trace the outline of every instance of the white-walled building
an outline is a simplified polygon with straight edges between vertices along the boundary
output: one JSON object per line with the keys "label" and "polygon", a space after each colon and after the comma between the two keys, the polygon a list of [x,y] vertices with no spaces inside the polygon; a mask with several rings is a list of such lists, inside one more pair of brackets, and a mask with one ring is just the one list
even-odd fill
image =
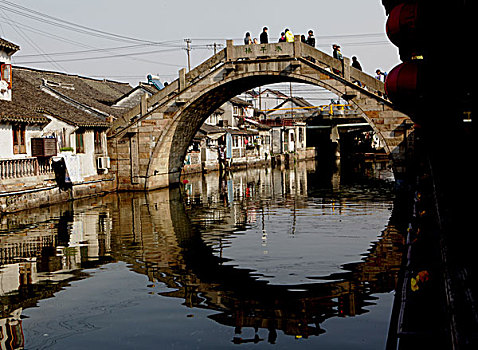
{"label": "white-walled building", "polygon": [[[77,181],[106,172],[106,167],[99,167],[98,158],[106,159],[107,155],[106,136],[106,131],[110,124],[106,117],[98,112],[76,107],[72,101],[67,102],[63,94],[56,94],[43,80],[40,85],[36,85],[38,71],[31,74],[26,68],[19,72],[14,68],[15,78],[13,86],[13,95],[11,101],[0,101],[0,159],[0,163],[13,165],[6,160],[17,160],[15,174],[5,174],[5,177],[18,177],[22,171],[26,174],[25,170],[20,169],[20,161],[24,165],[30,162],[48,162],[51,157],[62,155],[76,167]],[[49,146],[47,154],[39,154],[33,142],[39,142]]]}
{"label": "white-walled building", "polygon": [[[46,204],[108,192],[115,190],[112,175],[108,173],[109,162],[106,136],[106,132],[112,121],[123,113],[128,106],[114,106],[116,100],[133,90],[129,84],[96,79],[63,73],[13,66],[11,56],[19,47],[0,38],[0,62],[1,66],[0,109],[0,212],[10,212]],[[94,186],[87,185],[92,181],[96,182]],[[67,189],[71,189],[70,194],[63,192]],[[30,194],[31,189],[35,189],[35,194]]]}
{"label": "white-walled building", "polygon": [[12,93],[12,82],[13,76],[12,72],[11,57],[15,53],[20,49],[17,45],[10,42],[4,39],[0,38],[0,100],[11,101]]}

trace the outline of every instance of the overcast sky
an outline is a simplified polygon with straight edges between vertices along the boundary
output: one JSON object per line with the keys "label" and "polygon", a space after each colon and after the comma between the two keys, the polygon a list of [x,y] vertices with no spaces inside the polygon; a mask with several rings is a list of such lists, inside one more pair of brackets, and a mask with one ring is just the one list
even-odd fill
{"label": "overcast sky", "polygon": [[129,82],[133,85],[146,80],[146,74],[157,74],[165,81],[175,80],[178,69],[188,66],[184,38],[192,39],[191,59],[193,67],[214,54],[212,44],[224,45],[226,39],[232,39],[240,45],[247,30],[254,37],[258,37],[263,26],[268,26],[270,41],[276,41],[281,31],[288,27],[294,34],[305,34],[310,29],[314,29],[319,49],[330,54],[332,43],[339,43],[345,56],[357,56],[365,71],[371,74],[378,68],[388,71],[399,62],[396,46],[389,43],[385,33],[386,14],[380,0],[360,0],[275,1],[245,0],[240,1],[210,0],[197,1],[151,0],[132,1],[120,0],[0,0],[0,36],[20,46],[21,50],[13,56],[14,64],[24,66]]}

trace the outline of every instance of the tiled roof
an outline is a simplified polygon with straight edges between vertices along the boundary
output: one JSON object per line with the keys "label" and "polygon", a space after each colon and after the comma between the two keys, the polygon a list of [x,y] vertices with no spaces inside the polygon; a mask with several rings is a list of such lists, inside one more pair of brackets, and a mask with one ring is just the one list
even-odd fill
{"label": "tiled roof", "polygon": [[236,96],[236,97],[231,98],[229,101],[230,102],[234,105],[245,106],[252,106],[252,104],[251,103],[244,100]]}
{"label": "tiled roof", "polygon": [[200,131],[204,133],[205,134],[218,133],[225,132],[225,129],[221,127],[204,123],[200,128]]}
{"label": "tiled roof", "polygon": [[4,39],[0,38],[0,48],[7,49],[7,51],[14,52],[21,50],[19,49],[21,48],[17,45]]}
{"label": "tiled roof", "polygon": [[278,105],[278,106],[275,107],[275,109],[280,108],[286,104],[286,103],[290,102],[293,104],[294,104],[299,107],[313,107],[313,105],[303,98],[301,97],[289,97]]}
{"label": "tiled roof", "polygon": [[0,101],[0,120],[13,122],[38,123],[44,123],[50,121],[44,115],[49,115],[64,121],[69,124],[81,127],[108,127],[109,123],[106,119],[97,114],[91,113],[76,107],[72,104],[68,103],[45,92],[41,88],[41,84],[35,79],[29,79],[28,74],[22,71],[23,74],[18,74],[18,70],[14,68],[13,73],[12,101]]}
{"label": "tiled roof", "polygon": [[21,67],[13,67],[14,80],[20,78],[31,83],[32,85],[37,87],[43,84],[54,92],[57,92],[80,104],[88,106],[105,114],[118,117],[125,111],[120,108],[111,107],[114,102],[132,89],[130,84],[106,80],[100,80],[57,72],[44,71]]}
{"label": "tiled roof", "polygon": [[[151,95],[153,95],[159,91],[157,88],[152,85],[145,83],[141,83],[140,81],[139,85],[135,86],[134,88],[130,88],[126,93],[119,96],[116,100],[112,102],[112,105],[116,105],[121,102],[125,99],[129,98],[134,92],[141,89],[142,90],[150,94]],[[141,97],[140,95],[136,96],[133,102],[136,105],[140,103]]]}

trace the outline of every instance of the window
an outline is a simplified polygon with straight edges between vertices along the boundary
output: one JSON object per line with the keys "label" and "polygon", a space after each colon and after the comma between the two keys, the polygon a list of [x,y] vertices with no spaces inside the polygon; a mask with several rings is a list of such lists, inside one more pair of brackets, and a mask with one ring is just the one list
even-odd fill
{"label": "window", "polygon": [[84,144],[84,131],[77,131],[75,135],[76,143],[76,153],[85,153]]}
{"label": "window", "polygon": [[101,131],[95,130],[94,133],[94,140],[95,154],[102,154],[103,152],[102,142],[103,136],[103,132]]}
{"label": "window", "polygon": [[12,85],[12,76],[11,72],[12,68],[10,64],[1,64],[1,69],[0,67],[1,73],[1,80],[3,80],[8,83],[8,88],[11,89]]}
{"label": "window", "polygon": [[12,126],[13,134],[13,153],[16,154],[25,154],[26,152],[25,131],[25,125],[19,124],[18,125],[14,125]]}

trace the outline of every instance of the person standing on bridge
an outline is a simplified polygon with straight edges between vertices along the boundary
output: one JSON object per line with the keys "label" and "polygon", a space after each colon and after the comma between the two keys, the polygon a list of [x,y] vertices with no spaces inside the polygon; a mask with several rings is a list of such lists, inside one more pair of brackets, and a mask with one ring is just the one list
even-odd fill
{"label": "person standing on bridge", "polygon": [[[342,54],[340,50],[340,46],[336,44],[333,44],[333,57],[340,60],[342,64],[342,71],[343,69],[343,58]],[[340,74],[340,71],[334,68],[333,67],[333,72],[336,74]]]}
{"label": "person standing on bridge", "polygon": [[260,43],[263,44],[267,44],[268,42],[268,32],[267,34],[268,28],[266,27],[264,27],[262,33],[260,35]]}
{"label": "person standing on bridge", "polygon": [[247,45],[248,45],[252,44],[252,40],[251,36],[249,32],[246,32],[244,40],[244,44]]}
{"label": "person standing on bridge", "polygon": [[281,37],[280,37],[278,42],[286,42],[286,40],[285,33],[283,32],[281,32]]}
{"label": "person standing on bridge", "polygon": [[340,50],[340,46],[336,44],[333,44],[333,57],[340,60],[343,60],[343,57]]}
{"label": "person standing on bridge", "polygon": [[294,42],[294,36],[292,32],[288,29],[285,29],[285,34],[286,42]]}
{"label": "person standing on bridge", "polygon": [[[352,61],[351,66],[356,69],[362,71],[362,69],[361,65],[358,60],[356,56],[352,56]],[[362,83],[359,81],[355,81],[355,84],[356,82],[358,86],[362,87]]]}
{"label": "person standing on bridge", "polygon": [[352,62],[351,66],[361,71],[362,71],[362,68],[356,56],[353,56],[352,58]]}
{"label": "person standing on bridge", "polygon": [[315,47],[315,43],[316,43],[314,35],[312,30],[309,30],[308,32],[308,36],[306,40],[306,43],[311,46],[314,47]]}
{"label": "person standing on bridge", "polygon": [[383,72],[379,69],[376,70],[376,74],[375,78],[379,80],[384,82],[387,76],[387,73],[385,72]]}
{"label": "person standing on bridge", "polygon": [[[382,72],[380,69],[376,69],[376,74],[375,78],[380,81],[385,82],[387,75],[387,73],[386,72]],[[377,92],[378,95],[381,96],[382,96],[382,94],[381,92]],[[386,98],[387,98],[387,95],[384,94],[383,97]]]}

